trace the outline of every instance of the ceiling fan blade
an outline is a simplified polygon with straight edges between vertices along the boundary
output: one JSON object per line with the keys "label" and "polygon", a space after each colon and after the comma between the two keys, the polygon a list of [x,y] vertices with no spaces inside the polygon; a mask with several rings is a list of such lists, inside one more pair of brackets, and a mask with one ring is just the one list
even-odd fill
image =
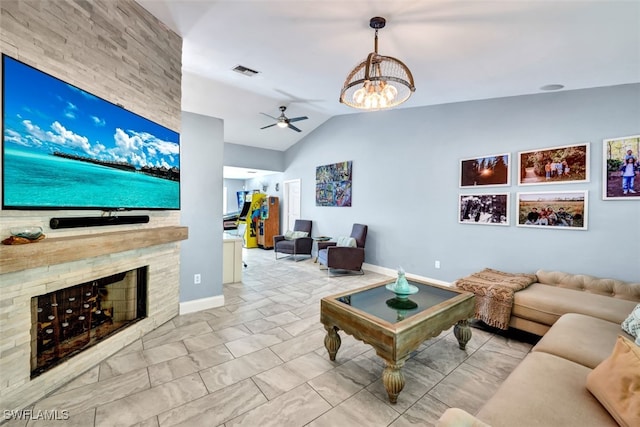
{"label": "ceiling fan blade", "polygon": [[298,128],[289,123],[288,122],[288,127],[293,130],[299,132],[300,132],[302,131]]}
{"label": "ceiling fan blade", "polygon": [[261,129],[265,129],[276,125],[276,123],[270,125],[268,125],[264,127],[259,128]]}
{"label": "ceiling fan blade", "polygon": [[306,116],[301,116],[299,117],[291,118],[290,117],[289,122],[294,122],[308,119],[308,117]]}
{"label": "ceiling fan blade", "polygon": [[274,120],[278,120],[278,118],[262,112],[259,113],[263,115],[264,115]]}

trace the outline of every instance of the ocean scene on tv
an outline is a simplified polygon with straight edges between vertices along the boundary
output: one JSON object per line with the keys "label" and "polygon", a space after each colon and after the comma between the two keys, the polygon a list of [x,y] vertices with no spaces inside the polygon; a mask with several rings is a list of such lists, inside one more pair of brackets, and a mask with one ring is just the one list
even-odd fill
{"label": "ocean scene on tv", "polygon": [[62,208],[106,209],[180,209],[180,157],[179,134],[173,131],[4,55],[3,57],[3,208],[47,209]]}

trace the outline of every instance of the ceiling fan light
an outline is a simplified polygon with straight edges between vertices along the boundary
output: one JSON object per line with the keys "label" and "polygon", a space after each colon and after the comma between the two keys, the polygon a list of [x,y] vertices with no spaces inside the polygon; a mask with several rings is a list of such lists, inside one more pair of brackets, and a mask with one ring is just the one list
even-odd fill
{"label": "ceiling fan light", "polygon": [[302,132],[302,130],[291,124],[291,123],[309,119],[307,116],[292,117],[290,118],[285,115],[286,106],[279,106],[281,113],[279,117],[275,117],[265,113],[260,113],[274,120],[274,123],[268,125],[260,128],[261,129],[265,129],[270,128],[274,126],[281,128],[287,128],[293,131],[298,132]]}

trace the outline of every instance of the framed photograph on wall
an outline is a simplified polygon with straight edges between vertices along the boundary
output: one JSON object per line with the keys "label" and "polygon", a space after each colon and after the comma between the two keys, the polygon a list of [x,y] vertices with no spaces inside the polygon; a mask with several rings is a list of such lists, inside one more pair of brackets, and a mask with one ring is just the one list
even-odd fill
{"label": "framed photograph on wall", "polygon": [[519,174],[518,185],[562,184],[571,183],[589,182],[589,163],[590,143],[581,143],[581,144],[562,146],[540,149],[518,153],[519,169]]}
{"label": "framed photograph on wall", "polygon": [[496,186],[510,186],[510,153],[502,153],[504,154],[487,155],[480,157],[462,159],[460,162],[460,175],[459,188],[483,186],[487,187]]}
{"label": "framed photograph on wall", "polygon": [[577,230],[587,230],[587,205],[588,191],[558,191],[556,192],[537,192],[517,193],[517,226],[526,227],[558,229]]}
{"label": "framed photograph on wall", "polygon": [[498,225],[509,226],[509,193],[492,194],[459,194],[459,223],[486,225]]}
{"label": "framed photograph on wall", "polygon": [[634,135],[603,140],[603,200],[631,200],[640,201],[640,135]]}

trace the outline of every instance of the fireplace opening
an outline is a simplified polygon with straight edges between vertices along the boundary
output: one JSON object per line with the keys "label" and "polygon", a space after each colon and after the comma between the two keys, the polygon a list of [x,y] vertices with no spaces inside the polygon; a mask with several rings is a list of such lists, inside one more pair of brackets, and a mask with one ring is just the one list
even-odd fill
{"label": "fireplace opening", "polygon": [[35,377],[106,338],[147,316],[147,266],[115,274],[35,297],[31,299],[32,324],[31,333],[31,378]]}

